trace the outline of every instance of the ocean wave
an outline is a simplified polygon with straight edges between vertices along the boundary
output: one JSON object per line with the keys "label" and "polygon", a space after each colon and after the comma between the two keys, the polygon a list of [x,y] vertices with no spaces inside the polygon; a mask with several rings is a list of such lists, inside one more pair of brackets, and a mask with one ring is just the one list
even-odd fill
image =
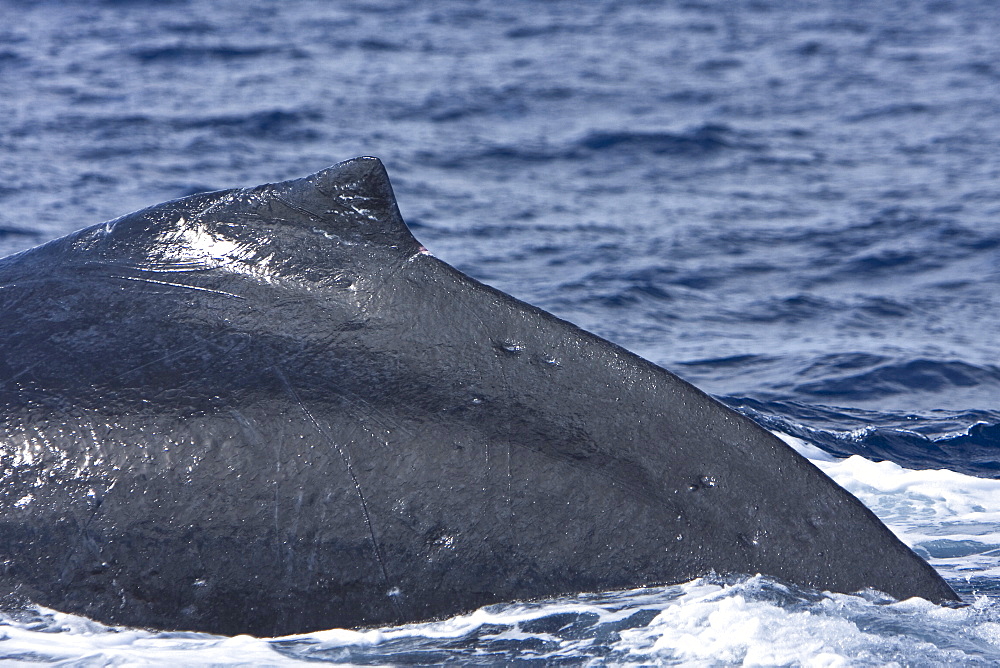
{"label": "ocean wave", "polygon": [[926,114],[934,111],[935,109],[932,105],[916,102],[905,102],[873,107],[844,117],[847,123],[853,123],[877,119],[894,119],[904,116],[918,114]]}
{"label": "ocean wave", "polygon": [[802,439],[838,457],[857,455],[876,461],[889,461],[913,469],[929,469],[942,468],[968,475],[990,478],[1000,478],[1000,411],[934,411],[921,414],[885,412],[811,404],[799,401],[764,401],[743,397],[723,397],[724,402],[769,428]]}
{"label": "ocean wave", "polygon": [[175,118],[170,120],[171,125],[178,129],[208,129],[219,135],[246,138],[275,139],[301,141],[316,139],[321,133],[317,126],[318,122],[322,120],[322,115],[309,109],[299,109],[293,110],[276,108],[237,113]]}
{"label": "ocean wave", "polygon": [[268,46],[250,46],[222,45],[208,46],[180,43],[160,46],[146,46],[133,48],[128,51],[129,56],[147,64],[163,62],[186,61],[195,61],[213,59],[225,61],[230,60],[269,57],[285,54],[287,47],[282,45]]}
{"label": "ocean wave", "polygon": [[575,141],[570,150],[574,155],[582,151],[604,151],[608,150],[646,152],[656,155],[703,155],[729,148],[735,148],[740,145],[733,139],[731,129],[725,126],[712,124],[700,126],[688,131],[677,133],[667,132],[619,131],[615,132],[601,131],[594,131]]}
{"label": "ocean wave", "polygon": [[1000,392],[1000,368],[994,366],[976,365],[959,360],[910,359],[901,360],[868,353],[845,353],[822,356],[809,366],[799,372],[800,376],[821,378],[793,385],[793,390],[798,396],[853,401],[863,401],[895,395],[927,392],[938,393],[957,388],[994,387]]}
{"label": "ocean wave", "polygon": [[65,134],[74,133],[89,136],[93,141],[76,154],[88,160],[106,159],[110,157],[134,155],[141,141],[160,147],[163,134],[187,136],[194,132],[207,133],[215,143],[223,139],[238,138],[244,140],[279,140],[289,142],[312,141],[322,133],[322,115],[311,109],[264,108],[225,113],[184,113],[180,114],[122,113],[108,113],[100,115],[71,113],[63,114],[51,119],[31,122],[40,126],[30,131]]}
{"label": "ocean wave", "polygon": [[[11,236],[23,236],[36,237],[40,235],[37,231],[21,228],[4,226],[0,226],[0,238]],[[0,191],[0,196],[2,196],[2,191]]]}
{"label": "ocean wave", "polygon": [[[711,156],[720,152],[756,148],[739,138],[728,126],[709,124],[678,132],[635,130],[591,130],[566,141],[557,143],[545,141],[491,144],[471,153],[443,156],[428,154],[423,157],[441,167],[456,169],[499,162],[510,163],[522,162],[527,163],[590,160],[601,154],[611,154],[617,159],[640,155],[696,159]],[[448,117],[456,117],[467,112],[450,111]]]}

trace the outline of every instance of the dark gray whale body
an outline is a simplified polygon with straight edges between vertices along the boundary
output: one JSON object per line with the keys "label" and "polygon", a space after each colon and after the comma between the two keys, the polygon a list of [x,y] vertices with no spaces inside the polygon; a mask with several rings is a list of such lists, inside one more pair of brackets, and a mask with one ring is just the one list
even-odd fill
{"label": "dark gray whale body", "polygon": [[377,159],[360,157],[299,181],[193,196],[125,216],[0,261],[0,565],[0,590],[9,602],[26,600],[115,624],[264,635],[429,619],[507,600],[684,581],[711,572],[762,573],[805,585],[848,592],[871,586],[897,597],[957,598],[940,577],[891,534],[870,511],[775,437],[663,369],[585,331],[468,278],[425,252],[401,220],[385,172]]}

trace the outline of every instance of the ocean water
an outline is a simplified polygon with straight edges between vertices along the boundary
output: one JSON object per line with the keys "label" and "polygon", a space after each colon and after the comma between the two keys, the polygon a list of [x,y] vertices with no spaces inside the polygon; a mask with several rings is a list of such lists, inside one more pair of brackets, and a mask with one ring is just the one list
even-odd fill
{"label": "ocean water", "polygon": [[56,1],[0,0],[0,256],[173,197],[297,177],[357,155],[377,155],[389,169],[404,217],[425,247],[460,270],[666,366],[794,443],[935,566],[971,605],[948,609],[917,600],[894,602],[874,592],[849,597],[799,589],[763,577],[721,575],[661,589],[585,593],[552,601],[496,606],[440,622],[372,630],[333,630],[281,640],[109,628],[45,609],[0,619],[0,661],[67,665],[278,664],[318,661],[364,664],[619,663],[790,665],[993,664],[1000,659],[1000,370],[996,362],[1000,307],[1000,6],[986,0],[806,0],[402,2],[120,0]]}

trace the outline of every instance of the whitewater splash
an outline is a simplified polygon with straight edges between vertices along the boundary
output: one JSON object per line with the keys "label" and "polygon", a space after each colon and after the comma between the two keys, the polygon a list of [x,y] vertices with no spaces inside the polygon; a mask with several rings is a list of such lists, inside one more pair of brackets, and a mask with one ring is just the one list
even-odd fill
{"label": "whitewater splash", "polygon": [[334,630],[277,639],[258,639],[247,636],[229,638],[190,633],[160,633],[112,627],[45,609],[2,621],[1,661],[37,665],[291,665],[307,661],[362,665],[495,665],[514,661],[550,665],[655,663],[664,664],[822,665],[826,666],[872,664],[932,665],[946,663],[993,665],[1000,659],[1000,608],[983,596],[963,609],[940,607],[918,598],[897,603],[874,594],[858,596],[809,592],[758,576],[747,578],[702,578],[683,585],[600,594],[586,594],[538,603],[498,605],[444,621],[364,631]]}
{"label": "whitewater splash", "polygon": [[[926,557],[971,604],[960,608],[941,607],[920,599],[896,601],[872,591],[853,596],[812,591],[760,576],[712,576],[673,586],[568,596],[546,601],[495,605],[442,621],[366,630],[332,630],[281,638],[223,637],[194,633],[166,633],[105,626],[83,618],[41,608],[0,617],[0,661],[26,665],[288,665],[306,662],[376,665],[431,665],[449,662],[464,665],[492,665],[513,661],[549,665],[656,663],[662,665],[714,665],[721,662],[748,665],[933,665],[947,663],[994,665],[1000,658],[1000,482],[947,471],[908,470],[890,462],[872,462],[856,456],[840,460],[796,438],[780,435],[871,508],[904,541]],[[848,535],[843,549],[851,549]]]}

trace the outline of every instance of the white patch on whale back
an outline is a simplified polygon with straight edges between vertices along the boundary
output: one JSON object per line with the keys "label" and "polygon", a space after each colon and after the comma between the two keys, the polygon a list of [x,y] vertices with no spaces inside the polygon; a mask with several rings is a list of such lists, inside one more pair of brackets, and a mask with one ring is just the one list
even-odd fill
{"label": "white patch on whale back", "polygon": [[[154,273],[181,273],[220,269],[248,276],[268,282],[273,282],[275,272],[273,271],[274,255],[258,242],[241,242],[218,232],[199,220],[188,220],[182,216],[170,227],[159,233],[157,240],[144,264],[130,267],[138,271]],[[131,277],[121,277],[133,280],[150,280]],[[184,285],[178,287],[189,287],[199,289],[195,286]]]}
{"label": "white patch on whale back", "polygon": [[183,216],[179,221],[177,226],[178,232],[172,240],[180,245],[184,249],[184,253],[187,257],[207,261],[217,261],[232,257],[237,257],[240,253],[240,245],[234,241],[212,232],[205,225],[197,222],[186,226]]}

